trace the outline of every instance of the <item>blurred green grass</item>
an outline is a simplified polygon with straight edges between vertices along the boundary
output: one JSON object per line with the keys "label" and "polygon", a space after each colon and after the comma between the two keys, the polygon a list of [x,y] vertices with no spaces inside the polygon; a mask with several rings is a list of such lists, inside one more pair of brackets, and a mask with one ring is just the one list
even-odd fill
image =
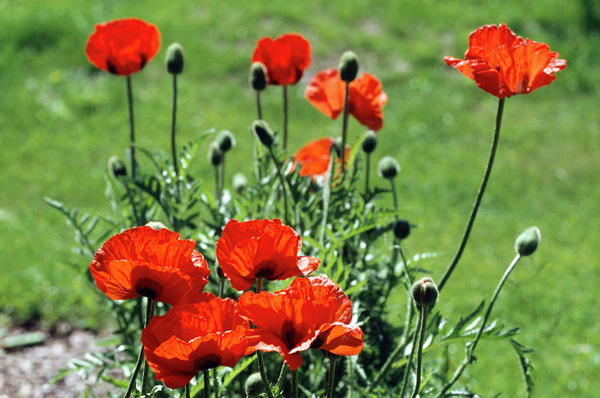
{"label": "blurred green grass", "polygon": [[[82,50],[95,22],[134,15],[159,25],[163,44],[157,58],[133,78],[139,145],[169,149],[170,81],[162,66],[167,44],[178,40],[186,50],[186,69],[181,78],[178,142],[183,144],[211,127],[231,129],[238,137],[236,161],[230,160],[228,173],[250,170],[252,147],[248,127],[255,115],[253,96],[247,85],[247,69],[257,39],[295,31],[310,39],[313,49],[313,62],[300,85],[291,89],[291,150],[316,137],[339,134],[342,125],[319,114],[302,97],[307,79],[322,68],[335,67],[343,50],[352,49],[360,56],[361,69],[379,76],[390,99],[384,109],[385,127],[379,134],[378,156],[395,155],[403,167],[398,185],[406,217],[419,226],[404,246],[409,255],[434,251],[438,256],[418,263],[439,278],[456,249],[487,159],[497,101],[441,61],[444,55],[463,56],[469,32],[484,24],[505,22],[519,35],[548,43],[569,65],[551,86],[507,100],[497,161],[469,244],[460,265],[441,296],[439,309],[453,321],[488,297],[513,255],[513,239],[527,226],[538,225],[544,238],[539,252],[519,265],[503,292],[493,315],[523,329],[518,341],[537,350],[533,355],[537,396],[594,396],[594,381],[600,370],[600,329],[597,287],[600,281],[598,210],[600,158],[600,70],[599,31],[586,31],[581,2],[496,0],[460,2],[426,1],[391,1],[217,2],[151,1],[143,2],[103,1],[76,5],[64,0],[19,2],[0,0],[0,88],[1,153],[0,160],[0,272],[0,309],[4,323],[38,320],[47,328],[63,320],[81,327],[101,327],[107,313],[83,280],[67,263],[73,235],[61,216],[42,202],[46,195],[90,212],[111,213],[104,197],[103,175],[108,157],[123,154],[127,144],[125,80],[96,71],[87,61]],[[477,364],[470,369],[475,389],[485,396],[522,394],[517,359],[508,344],[481,343]],[[264,93],[265,116],[274,126],[280,125],[280,91],[272,87]],[[204,161],[196,171],[212,184],[212,172]],[[352,120],[349,134],[357,139],[364,129]],[[404,295],[398,295],[398,308],[404,308]],[[462,359],[462,347],[457,347],[456,360]]]}

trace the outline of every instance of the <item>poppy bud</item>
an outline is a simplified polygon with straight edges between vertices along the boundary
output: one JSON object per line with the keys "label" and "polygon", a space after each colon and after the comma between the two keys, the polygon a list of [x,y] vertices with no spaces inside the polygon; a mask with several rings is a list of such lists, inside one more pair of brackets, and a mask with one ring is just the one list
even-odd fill
{"label": "poppy bud", "polygon": [[122,177],[127,175],[127,172],[126,167],[122,160],[118,157],[117,156],[113,156],[109,158],[108,165],[109,172],[116,178]]}
{"label": "poppy bud", "polygon": [[415,302],[416,306],[420,308],[429,308],[433,306],[436,302],[438,295],[438,291],[437,287],[433,281],[430,277],[424,277],[418,281],[413,284],[411,291],[412,297]]}
{"label": "poppy bud", "polygon": [[245,386],[245,392],[247,398],[256,397],[260,396],[260,394],[264,392],[264,383],[260,374],[257,372],[252,374],[246,379]]}
{"label": "poppy bud", "polygon": [[527,229],[518,236],[515,243],[515,249],[518,254],[522,256],[527,256],[533,254],[536,250],[538,246],[541,239],[541,234],[540,229],[534,226]]}
{"label": "poppy bud", "polygon": [[184,55],[182,46],[178,43],[172,43],[168,48],[166,53],[165,62],[168,72],[172,74],[179,74],[183,71],[184,63]]}
{"label": "poppy bud", "polygon": [[244,174],[239,172],[233,175],[233,186],[236,191],[240,194],[244,193],[243,192],[246,188],[248,184],[248,181]]}
{"label": "poppy bud", "polygon": [[272,146],[274,140],[274,136],[272,130],[266,122],[262,120],[255,120],[252,125],[252,130],[255,136],[260,140],[262,144],[268,147]]}
{"label": "poppy bud", "polygon": [[376,134],[373,130],[367,130],[367,131],[364,136],[362,143],[362,148],[364,152],[368,154],[372,153],[375,149],[377,145],[377,141]]}
{"label": "poppy bud", "polygon": [[349,83],[355,79],[357,75],[359,66],[358,61],[357,55],[352,51],[346,51],[342,56],[340,60],[339,66],[340,76],[342,80]]}
{"label": "poppy bud", "polygon": [[154,229],[155,230],[167,229],[167,228],[162,222],[158,221],[151,221],[146,224],[146,225]]}
{"label": "poppy bud", "polygon": [[254,90],[261,91],[265,89],[267,85],[267,71],[265,65],[260,62],[255,62],[251,64],[249,80]]}
{"label": "poppy bud", "polygon": [[234,145],[235,147],[235,138],[232,132],[228,130],[223,130],[218,133],[218,134],[216,138],[216,141],[218,145],[221,152],[225,153],[230,150]]}
{"label": "poppy bud", "polygon": [[411,224],[407,221],[409,220],[400,220],[395,223],[394,228],[394,233],[395,237],[401,240],[407,238],[410,234],[411,228]]}
{"label": "poppy bud", "polygon": [[217,142],[212,142],[209,148],[208,157],[209,160],[213,166],[218,166],[222,163],[223,155],[222,151],[221,151]]}
{"label": "poppy bud", "polygon": [[388,179],[393,179],[397,175],[400,170],[400,167],[396,159],[390,156],[385,156],[379,161],[378,166],[378,174],[382,177]]}

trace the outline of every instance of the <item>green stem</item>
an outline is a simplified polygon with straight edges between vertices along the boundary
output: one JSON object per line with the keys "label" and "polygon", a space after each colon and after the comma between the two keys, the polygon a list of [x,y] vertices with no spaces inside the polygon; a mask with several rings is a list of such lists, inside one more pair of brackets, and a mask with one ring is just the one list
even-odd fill
{"label": "green stem", "polygon": [[214,394],[214,398],[218,398],[219,396],[219,384],[217,378],[217,369],[215,368],[212,369],[213,382],[214,386],[213,387]]}
{"label": "green stem", "polygon": [[283,192],[284,204],[284,219],[286,224],[290,226],[290,220],[288,216],[288,200],[286,186],[285,179],[282,173],[282,167],[275,156],[273,149],[269,145],[268,149],[271,157],[276,167],[279,179],[280,179],[281,188]]}
{"label": "green stem", "polygon": [[173,74],[173,91],[172,112],[171,135],[171,144],[173,164],[174,170],[176,177],[176,183],[178,188],[179,175],[178,164],[176,149],[176,123],[177,101],[177,74]]}
{"label": "green stem", "polygon": [[421,383],[422,361],[422,351],[424,340],[426,326],[427,308],[422,306],[420,313],[419,334],[419,339],[417,357],[416,378],[415,387],[411,398],[416,398],[419,392]]}
{"label": "green stem", "polygon": [[186,398],[191,398],[191,387],[189,383],[188,383],[185,388]]}
{"label": "green stem", "polygon": [[220,205],[221,195],[220,182],[220,178],[219,167],[217,164],[215,167],[214,165],[215,173],[215,202],[217,209]]}
{"label": "green stem", "polygon": [[136,169],[135,146],[135,138],[134,117],[133,100],[131,80],[131,76],[129,74],[126,78],[127,85],[128,105],[129,113],[130,135],[130,155],[132,175],[132,179],[135,180],[136,178]]}
{"label": "green stem", "polygon": [[[407,362],[403,380],[402,386],[399,397],[403,398],[408,384],[408,379],[410,372],[411,367],[413,358],[415,353],[419,334],[418,331],[415,331],[412,343],[412,348]],[[419,326],[421,321],[419,317]],[[412,301],[412,296],[411,299]]]}
{"label": "green stem", "polygon": [[[146,317],[146,321],[145,326],[147,327],[154,314],[155,306],[155,300],[148,298],[147,305]],[[147,360],[144,365],[142,376],[141,394],[143,397],[146,393],[147,380],[149,371],[149,366]]]}
{"label": "green stem", "polygon": [[464,360],[456,370],[452,378],[440,392],[436,397],[439,398],[443,396],[460,377],[465,368],[472,362],[475,349],[482,335],[494,305],[500,292],[509,276],[519,261],[521,256],[517,254],[503,275],[494,292],[485,314],[481,325],[476,336],[473,341],[468,347]]}
{"label": "green stem", "polygon": [[134,216],[135,221],[137,224],[137,226],[140,226],[144,224],[141,221],[137,211],[137,207],[134,199],[133,194],[126,181],[122,180],[123,184],[126,190],[127,195],[130,203],[132,207],[132,211]]}
{"label": "green stem", "polygon": [[441,292],[443,288],[459,261],[466,246],[475,219],[490,176],[493,164],[498,143],[504,105],[504,98],[499,100],[497,112],[495,129],[488,161],[482,182],[472,209],[470,217],[464,232],[460,246],[452,261],[445,272],[438,285],[439,292]]}
{"label": "green stem", "polygon": [[260,374],[263,381],[265,390],[269,398],[274,398],[274,397],[268,377],[266,371],[264,363],[263,354],[261,351],[256,351],[259,369]]}
{"label": "green stem", "polygon": [[335,369],[335,362],[334,360],[330,358],[329,361],[329,371],[328,375],[327,392],[327,398],[332,398],[333,396],[334,385]]}
{"label": "green stem", "polygon": [[292,394],[293,398],[298,398],[298,381],[297,370],[293,371],[292,372]]}
{"label": "green stem", "polygon": [[[129,398],[133,390],[137,376],[139,372],[142,362],[144,359],[144,347],[142,344],[138,357],[135,368],[130,380],[128,388],[123,398]],[[154,313],[154,302],[151,298],[147,298],[147,304],[146,315],[145,326],[147,326]],[[144,394],[145,386],[145,377],[143,374],[142,385],[142,395]],[[146,369],[147,363],[145,363],[145,373]]]}
{"label": "green stem", "polygon": [[370,166],[370,154],[367,154],[366,156],[366,160],[365,179],[365,196],[368,194],[369,190],[369,186]]}
{"label": "green stem", "polygon": [[283,147],[284,151],[285,151],[287,147],[288,127],[288,101],[287,86],[283,86]]}
{"label": "green stem", "polygon": [[325,231],[327,224],[328,215],[330,200],[332,183],[334,166],[335,162],[335,152],[332,145],[332,149],[330,151],[330,158],[327,171],[325,186],[322,191],[323,195],[323,214],[321,222],[321,227],[319,241],[321,245],[324,243],[324,239]]}
{"label": "green stem", "polygon": [[210,398],[210,378],[209,371],[210,370],[207,369],[203,370],[204,392],[204,398]]}
{"label": "green stem", "polygon": [[345,87],[344,102],[343,113],[342,136],[342,146],[341,150],[342,166],[342,175],[345,176],[345,151],[347,139],[347,134],[348,112],[348,108],[349,86],[349,82],[345,82]]}
{"label": "green stem", "polygon": [[227,154],[223,153],[222,161],[220,167],[221,177],[220,175],[221,192],[224,188],[225,182],[225,167],[226,155]]}
{"label": "green stem", "polygon": [[257,90],[256,93],[257,112],[257,113],[259,121],[260,120],[262,120],[262,113],[261,98],[260,91]]}

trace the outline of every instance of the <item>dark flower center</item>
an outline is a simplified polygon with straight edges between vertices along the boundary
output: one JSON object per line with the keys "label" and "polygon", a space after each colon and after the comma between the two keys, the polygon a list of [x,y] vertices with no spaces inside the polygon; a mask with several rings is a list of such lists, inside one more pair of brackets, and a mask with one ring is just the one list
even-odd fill
{"label": "dark flower center", "polygon": [[315,349],[319,349],[324,343],[324,339],[319,335],[312,343],[310,347],[310,348]]}
{"label": "dark flower center", "polygon": [[202,371],[208,369],[215,368],[221,365],[221,358],[218,354],[210,353],[211,354],[204,355],[194,360],[194,365],[197,370]]}
{"label": "dark flower center", "polygon": [[289,320],[285,320],[282,326],[281,337],[282,335],[282,340],[286,345],[289,350],[293,349],[301,340],[301,336],[295,330],[293,322]]}
{"label": "dark flower center", "polygon": [[263,278],[269,280],[274,276],[277,266],[275,262],[268,260],[260,263],[255,267],[256,271],[256,278]]}
{"label": "dark flower center", "polygon": [[135,291],[141,296],[147,297],[151,299],[155,299],[161,294],[163,287],[160,283],[148,278],[142,278],[137,281],[135,287]]}

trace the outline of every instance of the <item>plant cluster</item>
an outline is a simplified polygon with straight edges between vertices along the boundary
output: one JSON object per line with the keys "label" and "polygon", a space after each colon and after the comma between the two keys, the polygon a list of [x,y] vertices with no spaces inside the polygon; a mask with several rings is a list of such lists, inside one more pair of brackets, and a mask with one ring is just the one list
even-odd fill
{"label": "plant cluster", "polygon": [[[506,97],[528,93],[555,80],[554,74],[567,66],[546,44],[520,38],[503,24],[483,26],[471,34],[464,60],[446,57],[446,62],[477,83],[480,88],[500,99],[489,161],[456,255],[437,285],[403,249],[402,242],[410,236],[413,223],[402,218],[395,183],[401,166],[389,155],[378,160],[377,172],[390,188],[370,187],[370,162],[377,146],[377,134],[383,127],[383,108],[388,99],[377,77],[365,72],[359,77],[359,58],[351,50],[343,54],[338,67],[318,72],[306,87],[305,98],[318,110],[332,119],[343,116],[341,137],[324,137],[308,143],[293,155],[287,152],[289,113],[288,86],[297,84],[311,61],[311,44],[298,33],[260,39],[251,58],[249,83],[256,95],[257,119],[249,126],[255,138],[251,177],[237,172],[229,188],[224,178],[227,155],[235,148],[235,136],[228,130],[211,130],[179,149],[176,143],[177,76],[184,72],[184,50],[177,42],[169,46],[164,63],[173,80],[171,154],[136,146],[131,77],[154,58],[161,44],[158,27],[135,18],[101,23],[87,41],[86,56],[99,69],[127,78],[130,141],[127,164],[117,157],[110,158],[106,193],[114,213],[113,217],[83,215],[50,198],[47,202],[65,214],[75,230],[79,253],[92,263],[86,271],[95,291],[107,296],[115,318],[117,349],[72,364],[71,370],[96,369],[98,378],[123,389],[125,396],[284,397],[354,397],[479,396],[461,379],[464,369],[474,362],[476,346],[481,339],[509,339],[519,357],[528,395],[532,387],[528,349],[511,338],[518,332],[490,319],[492,308],[508,276],[522,257],[533,254],[540,240],[540,231],[533,226],[516,239],[516,253],[490,300],[451,326],[435,305],[464,251],[492,169]],[[283,133],[277,134],[262,116],[261,97],[269,86],[283,87]],[[201,146],[208,148],[208,159],[214,168],[214,193],[189,168]],[[404,325],[390,323],[391,303],[404,288],[407,300]],[[361,141],[351,143],[347,136],[349,114],[368,129]],[[450,343],[465,342],[465,360],[452,368],[446,349]],[[394,208],[386,209],[378,199],[391,194]],[[122,379],[107,375],[111,368],[122,369]],[[141,153],[147,161],[141,163],[135,153]]]}

